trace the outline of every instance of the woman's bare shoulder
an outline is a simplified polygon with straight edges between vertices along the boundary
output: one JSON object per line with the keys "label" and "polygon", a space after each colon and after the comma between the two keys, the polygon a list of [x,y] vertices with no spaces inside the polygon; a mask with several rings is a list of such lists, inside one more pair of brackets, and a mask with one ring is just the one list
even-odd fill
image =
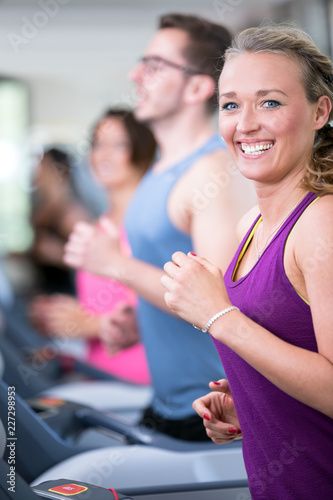
{"label": "woman's bare shoulder", "polygon": [[259,207],[258,205],[255,205],[242,216],[237,225],[236,231],[238,240],[240,243],[243,239],[245,235],[254,221],[258,216],[260,214]]}

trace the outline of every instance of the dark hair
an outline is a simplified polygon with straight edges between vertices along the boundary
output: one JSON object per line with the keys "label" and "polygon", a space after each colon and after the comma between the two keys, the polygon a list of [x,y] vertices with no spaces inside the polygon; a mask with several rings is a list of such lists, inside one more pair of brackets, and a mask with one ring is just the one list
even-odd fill
{"label": "dark hair", "polygon": [[168,14],[161,16],[159,24],[159,29],[170,28],[176,28],[185,31],[188,35],[190,41],[185,49],[183,54],[190,66],[197,69],[200,73],[208,75],[214,80],[215,86],[215,93],[208,99],[207,104],[208,112],[213,113],[217,107],[217,93],[218,81],[221,68],[220,64],[222,55],[231,42],[231,35],[225,27],[196,16],[179,14]]}
{"label": "dark hair", "polygon": [[[285,55],[300,65],[305,93],[309,102],[314,103],[323,95],[328,96],[333,105],[333,69],[332,63],[325,55],[321,53],[308,34],[293,25],[287,24],[277,24],[270,23],[259,27],[246,29],[235,37],[231,46],[225,53],[225,61],[244,52],[261,53],[272,53]],[[304,186],[320,195],[324,195],[328,193],[333,193],[333,130],[329,122],[333,119],[333,106],[328,119],[324,127],[316,132],[314,144],[312,163],[307,167],[303,180]]]}
{"label": "dark hair", "polygon": [[71,167],[72,167],[70,156],[65,152],[59,149],[54,147],[44,151],[43,158],[44,159],[48,160],[48,165],[57,173],[61,175],[61,177],[66,177],[66,178],[70,176]]}
{"label": "dark hair", "polygon": [[97,129],[101,122],[105,120],[114,118],[122,121],[130,139],[131,159],[133,166],[147,170],[155,157],[156,149],[156,142],[152,133],[146,125],[136,120],[132,111],[121,108],[110,108],[104,113],[93,128],[92,139],[93,144]]}

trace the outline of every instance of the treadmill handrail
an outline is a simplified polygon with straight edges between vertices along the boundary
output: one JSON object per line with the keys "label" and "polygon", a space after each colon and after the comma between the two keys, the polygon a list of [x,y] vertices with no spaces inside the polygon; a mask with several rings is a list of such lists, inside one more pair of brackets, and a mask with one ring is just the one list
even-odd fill
{"label": "treadmill handrail", "polygon": [[[211,490],[229,489],[248,488],[248,479],[237,479],[239,480],[221,481],[212,481],[192,483],[185,483],[169,484],[157,486],[150,486],[131,488],[122,487],[122,493],[129,496],[137,495],[139,497],[146,495],[152,495],[185,492],[191,492]],[[224,447],[224,444],[220,445]]]}
{"label": "treadmill handrail", "polygon": [[[81,408],[74,414],[78,418],[80,422],[89,427],[99,427],[113,431],[125,437],[130,444],[137,444],[146,445],[173,451],[185,451],[183,452],[217,449],[218,445],[212,442],[195,442],[183,441],[163,434],[155,430],[146,428],[142,425],[134,424],[127,419],[111,411],[102,411],[92,408]],[[240,441],[235,441],[222,446],[234,448],[242,446]]]}

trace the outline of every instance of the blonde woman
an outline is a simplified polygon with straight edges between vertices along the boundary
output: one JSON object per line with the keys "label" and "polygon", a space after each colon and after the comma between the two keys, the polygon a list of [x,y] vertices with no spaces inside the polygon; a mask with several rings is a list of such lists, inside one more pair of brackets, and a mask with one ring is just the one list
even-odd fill
{"label": "blonde woman", "polygon": [[251,224],[224,277],[219,269],[204,259],[194,255],[177,252],[165,266],[166,275],[161,279],[166,289],[165,300],[173,312],[211,335],[222,360],[228,379],[210,383],[212,392],[194,402],[194,407],[203,420],[208,435],[218,444],[242,436],[244,456],[252,499],[273,500],[331,498],[333,490],[333,226],[333,134],[329,123],[332,118],[333,85],[332,64],[317,48],[305,33],[297,29],[283,26],[266,26],[247,30],[238,35],[227,52],[219,83],[220,131],[241,173],[254,182],[260,214]]}

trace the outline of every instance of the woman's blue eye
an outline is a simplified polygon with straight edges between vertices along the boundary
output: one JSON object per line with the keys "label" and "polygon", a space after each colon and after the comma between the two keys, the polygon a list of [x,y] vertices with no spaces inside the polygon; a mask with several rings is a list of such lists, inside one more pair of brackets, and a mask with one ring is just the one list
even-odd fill
{"label": "woman's blue eye", "polygon": [[263,103],[263,105],[264,107],[269,108],[275,108],[281,105],[281,103],[279,101],[275,100],[268,100]]}
{"label": "woman's blue eye", "polygon": [[225,110],[233,110],[238,108],[238,105],[236,103],[230,102],[228,103],[226,103],[222,105],[222,109]]}

